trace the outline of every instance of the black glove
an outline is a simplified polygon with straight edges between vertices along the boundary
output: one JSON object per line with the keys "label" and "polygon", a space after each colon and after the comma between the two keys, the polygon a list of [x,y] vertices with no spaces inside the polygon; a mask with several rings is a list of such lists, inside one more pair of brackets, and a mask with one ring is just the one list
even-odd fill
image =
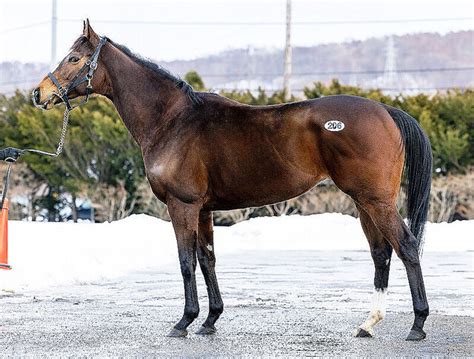
{"label": "black glove", "polygon": [[16,162],[19,157],[23,154],[24,150],[23,150],[16,148],[10,147],[8,147],[1,150],[0,151],[0,160],[2,160],[8,162]]}

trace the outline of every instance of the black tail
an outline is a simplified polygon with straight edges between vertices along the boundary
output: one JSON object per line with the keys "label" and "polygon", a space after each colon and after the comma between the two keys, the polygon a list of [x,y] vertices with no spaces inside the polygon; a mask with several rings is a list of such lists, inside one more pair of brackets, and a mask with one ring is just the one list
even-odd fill
{"label": "black tail", "polygon": [[406,179],[405,184],[407,199],[407,213],[409,228],[418,241],[418,250],[421,255],[423,244],[424,227],[427,217],[429,202],[432,173],[432,153],[429,139],[415,119],[403,111],[389,106],[384,106],[391,116],[400,130],[404,145],[405,151],[405,171]]}

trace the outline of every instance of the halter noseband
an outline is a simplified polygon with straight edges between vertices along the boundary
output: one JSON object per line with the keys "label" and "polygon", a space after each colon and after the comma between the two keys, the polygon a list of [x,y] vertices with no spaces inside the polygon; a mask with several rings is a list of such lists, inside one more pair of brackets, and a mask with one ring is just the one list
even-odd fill
{"label": "halter noseband", "polygon": [[[90,57],[78,72],[67,87],[65,88],[60,84],[58,80],[53,73],[49,72],[48,76],[57,88],[59,92],[53,94],[57,96],[65,103],[67,111],[70,111],[75,108],[87,102],[92,91],[92,86],[91,82],[93,78],[95,70],[97,69],[100,52],[103,46],[107,41],[107,37],[100,37],[100,41],[91,57]],[[84,82],[87,82],[86,93],[84,100],[78,104],[74,106],[71,105],[69,100],[68,95],[71,91]],[[80,78],[80,76],[88,67],[89,69],[84,77]]]}

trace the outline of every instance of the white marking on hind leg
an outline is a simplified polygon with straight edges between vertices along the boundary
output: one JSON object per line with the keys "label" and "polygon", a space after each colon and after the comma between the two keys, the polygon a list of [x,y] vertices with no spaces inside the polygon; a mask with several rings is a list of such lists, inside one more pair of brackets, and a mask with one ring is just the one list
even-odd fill
{"label": "white marking on hind leg", "polygon": [[365,322],[358,327],[354,332],[354,336],[357,336],[361,329],[365,330],[368,333],[373,336],[374,334],[373,327],[383,319],[384,319],[386,312],[386,296],[387,292],[386,287],[382,289],[375,289],[373,296],[372,303],[372,308],[368,317]]}

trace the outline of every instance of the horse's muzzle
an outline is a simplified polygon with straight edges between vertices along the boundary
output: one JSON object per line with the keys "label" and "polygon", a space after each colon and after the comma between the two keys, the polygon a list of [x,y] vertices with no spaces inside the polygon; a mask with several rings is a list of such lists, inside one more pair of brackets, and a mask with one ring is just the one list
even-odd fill
{"label": "horse's muzzle", "polygon": [[37,88],[32,91],[32,99],[34,106],[41,109],[45,109],[48,101],[43,102],[45,103],[40,103],[40,90],[41,89]]}
{"label": "horse's muzzle", "polygon": [[32,99],[34,106],[40,109],[45,110],[52,108],[57,101],[54,101],[54,96],[51,96],[43,102],[39,102],[41,101],[41,95],[40,88],[37,88],[32,91]]}
{"label": "horse's muzzle", "polygon": [[40,90],[41,89],[37,88],[33,90],[32,94],[32,98],[35,105],[39,103],[40,99]]}

